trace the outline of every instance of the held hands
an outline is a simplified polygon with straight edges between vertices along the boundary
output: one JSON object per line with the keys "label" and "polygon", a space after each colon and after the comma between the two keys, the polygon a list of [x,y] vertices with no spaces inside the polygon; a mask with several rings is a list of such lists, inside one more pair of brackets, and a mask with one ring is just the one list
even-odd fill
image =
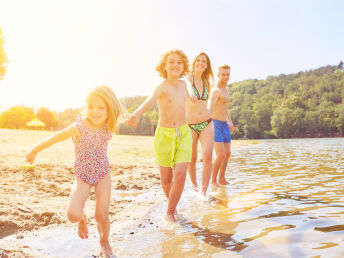
{"label": "held hands", "polygon": [[140,117],[138,116],[134,113],[135,114],[130,115],[128,119],[127,120],[128,125],[133,128],[136,128],[140,120]]}

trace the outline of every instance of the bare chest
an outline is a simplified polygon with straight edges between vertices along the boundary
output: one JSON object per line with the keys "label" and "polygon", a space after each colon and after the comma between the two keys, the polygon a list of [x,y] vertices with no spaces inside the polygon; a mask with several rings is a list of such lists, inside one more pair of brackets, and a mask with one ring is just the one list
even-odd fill
{"label": "bare chest", "polygon": [[174,88],[170,89],[172,88],[167,89],[164,93],[159,99],[159,106],[165,106],[171,110],[169,111],[173,111],[174,108],[183,108],[185,107],[186,93],[186,89],[181,87],[175,89]]}
{"label": "bare chest", "polygon": [[227,89],[221,89],[220,92],[219,98],[219,102],[223,104],[227,104],[229,101],[230,97]]}

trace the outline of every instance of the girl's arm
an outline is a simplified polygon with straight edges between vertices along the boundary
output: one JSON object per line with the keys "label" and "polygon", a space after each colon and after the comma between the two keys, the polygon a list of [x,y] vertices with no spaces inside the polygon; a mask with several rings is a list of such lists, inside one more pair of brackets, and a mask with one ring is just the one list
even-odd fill
{"label": "girl's arm", "polygon": [[54,144],[65,140],[73,136],[79,136],[80,134],[77,128],[75,123],[68,127],[44,139],[36,145],[30,150],[29,151],[26,156],[26,161],[32,164],[38,152],[47,148]]}
{"label": "girl's arm", "polygon": [[143,113],[153,108],[159,96],[161,95],[162,91],[163,88],[161,86],[163,85],[159,85],[154,91],[152,95],[147,98],[136,110],[128,119],[127,121],[129,126],[136,128],[138,124]]}

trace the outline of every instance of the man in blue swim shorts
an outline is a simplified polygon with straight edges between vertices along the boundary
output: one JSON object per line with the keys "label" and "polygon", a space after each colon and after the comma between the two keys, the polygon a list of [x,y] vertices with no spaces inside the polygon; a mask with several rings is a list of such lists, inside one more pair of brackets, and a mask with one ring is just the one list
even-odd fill
{"label": "man in blue swim shorts", "polygon": [[[227,109],[227,105],[229,101],[229,93],[226,87],[229,80],[230,74],[230,67],[227,65],[223,65],[219,67],[218,78],[218,83],[212,88],[210,97],[210,101],[208,103],[208,109],[211,111],[213,120],[214,128],[214,148],[216,155],[212,168],[212,184],[217,187],[219,184],[224,185],[229,184],[229,182],[225,180],[225,173],[227,166],[228,161],[231,153],[230,149],[231,137],[231,132],[233,132],[234,128],[232,121],[228,113]],[[217,177],[218,173],[220,175],[217,182]]]}

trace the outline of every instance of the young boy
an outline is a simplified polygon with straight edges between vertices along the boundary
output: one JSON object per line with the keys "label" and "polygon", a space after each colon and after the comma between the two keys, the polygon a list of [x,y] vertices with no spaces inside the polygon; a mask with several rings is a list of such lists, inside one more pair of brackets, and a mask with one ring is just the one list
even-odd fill
{"label": "young boy", "polygon": [[176,207],[180,199],[184,186],[188,164],[191,160],[192,152],[192,138],[191,133],[186,121],[185,108],[185,100],[188,95],[185,82],[179,79],[189,72],[188,60],[185,54],[179,50],[171,50],[164,54],[156,69],[165,80],[157,86],[152,95],[146,99],[128,119],[128,124],[132,127],[136,128],[143,113],[152,108],[157,101],[159,112],[159,120],[154,139],[155,161],[159,166],[162,187],[165,194],[168,199],[167,216],[172,222],[176,222],[175,213]]}

